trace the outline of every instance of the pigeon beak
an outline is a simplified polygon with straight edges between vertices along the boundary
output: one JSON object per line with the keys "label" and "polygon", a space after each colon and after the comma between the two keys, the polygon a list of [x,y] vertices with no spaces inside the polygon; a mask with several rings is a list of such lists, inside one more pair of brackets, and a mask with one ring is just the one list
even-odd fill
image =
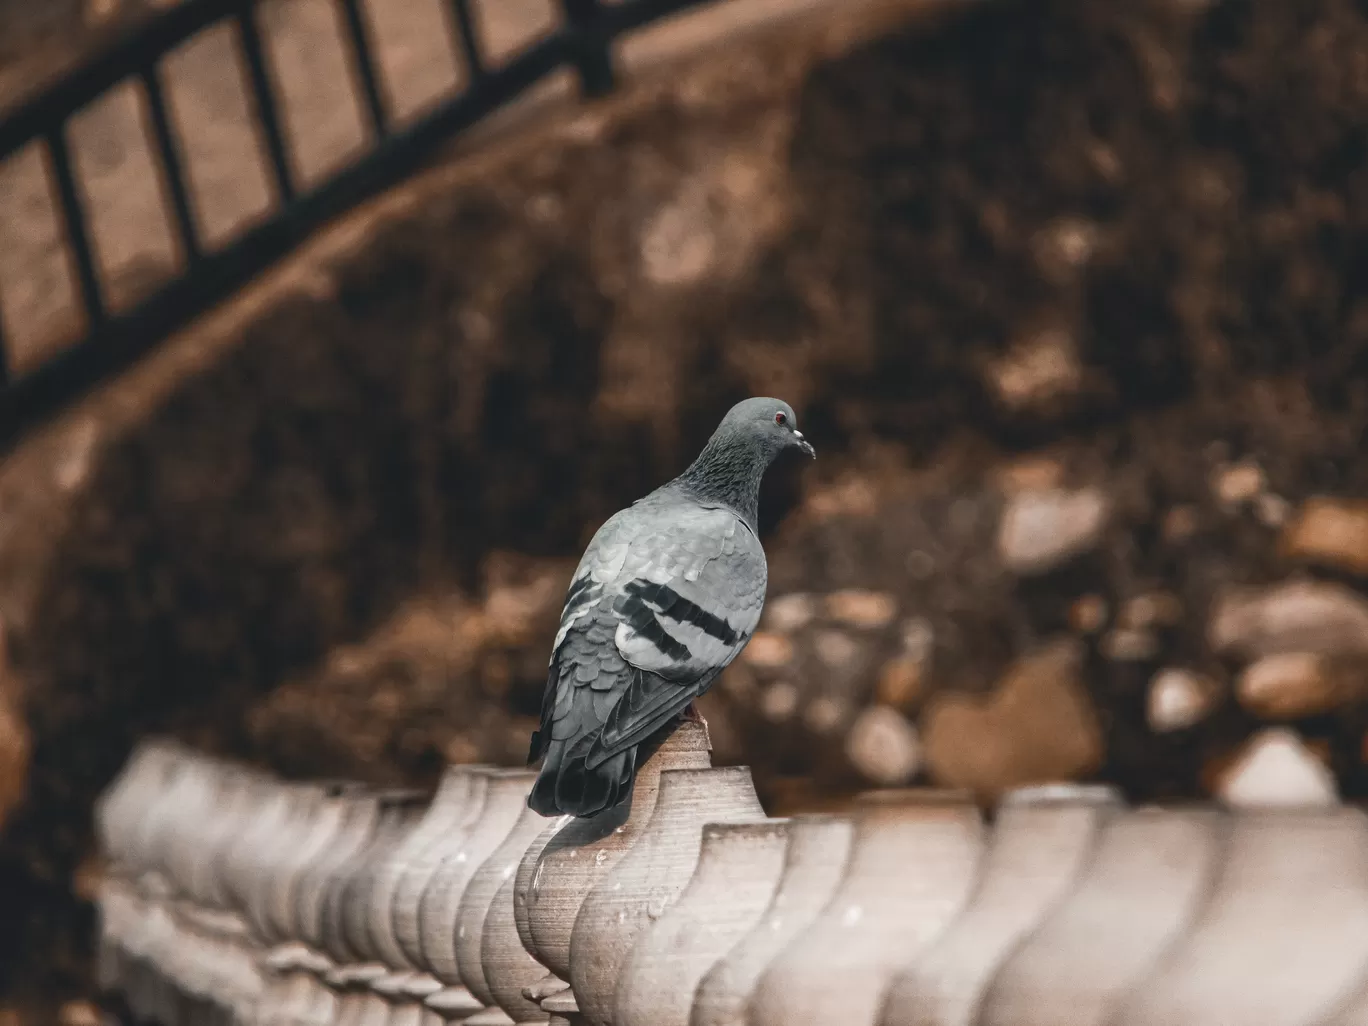
{"label": "pigeon beak", "polygon": [[811,458],[815,459],[816,455],[814,447],[805,438],[801,431],[795,430],[792,432],[794,437],[798,442],[800,448]]}

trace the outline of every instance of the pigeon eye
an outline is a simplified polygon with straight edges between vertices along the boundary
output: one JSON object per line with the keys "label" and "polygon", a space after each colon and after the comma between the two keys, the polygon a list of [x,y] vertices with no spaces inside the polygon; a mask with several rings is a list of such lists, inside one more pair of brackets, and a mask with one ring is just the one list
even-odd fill
{"label": "pigeon eye", "polygon": [[780,411],[775,413],[774,418],[775,424],[782,425],[786,424],[788,418],[784,412]]}

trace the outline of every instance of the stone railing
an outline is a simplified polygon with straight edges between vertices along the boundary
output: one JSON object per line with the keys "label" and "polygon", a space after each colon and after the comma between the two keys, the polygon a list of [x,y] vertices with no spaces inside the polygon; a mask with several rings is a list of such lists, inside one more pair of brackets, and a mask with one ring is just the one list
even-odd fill
{"label": "stone railing", "polygon": [[878,791],[854,802],[846,815],[766,819],[746,768],[712,768],[705,727],[688,723],[643,764],[630,813],[611,823],[542,819],[524,806],[532,773],[453,765],[433,796],[341,783],[289,783],[162,742],[141,746],[100,804],[97,823],[109,866],[100,894],[100,979],[142,1022],[276,1026],[590,1023],[616,1026],[1038,1024],[1153,1026],[1340,1026],[1368,1022],[1368,819],[1356,807],[1230,812],[1210,807],[1128,808],[1106,787],[1054,786],[1016,791],[988,821],[962,793],[926,790]]}

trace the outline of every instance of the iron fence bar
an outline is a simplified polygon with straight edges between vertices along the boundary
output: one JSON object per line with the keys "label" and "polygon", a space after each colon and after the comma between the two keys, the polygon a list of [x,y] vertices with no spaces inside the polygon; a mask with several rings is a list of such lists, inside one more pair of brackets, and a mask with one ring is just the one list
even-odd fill
{"label": "iron fence bar", "polygon": [[470,7],[470,0],[452,0],[452,9],[456,24],[458,40],[466,64],[470,79],[473,80],[485,74],[486,70],[475,23]]}
{"label": "iron fence bar", "polygon": [[612,90],[615,78],[612,57],[612,39],[605,30],[600,0],[560,0],[574,42],[576,63],[583,93],[590,97],[603,96]]}
{"label": "iron fence bar", "polygon": [[400,182],[432,156],[454,133],[471,125],[572,59],[572,48],[568,36],[559,33],[528,49],[508,64],[488,74],[465,93],[429,113],[404,132],[382,140],[370,153],[322,184],[298,196],[288,212],[252,227],[223,248],[204,254],[195,273],[174,280],[133,309],[110,319],[82,340],[11,384],[0,403],[0,453],[10,450],[24,429],[52,415],[87,389],[127,367],[169,335],[233,293],[284,256],[326,222]]}
{"label": "iron fence bar", "polygon": [[236,18],[256,109],[262,128],[280,203],[284,205],[290,202],[296,194],[274,92],[268,71],[257,19],[257,5],[255,0],[248,0]]}
{"label": "iron fence bar", "polygon": [[158,60],[189,38],[229,16],[239,6],[240,0],[184,0],[147,20],[131,26],[124,35],[89,61],[72,69],[65,76],[11,110],[0,113],[0,160],[47,133],[53,124],[65,122],[70,116],[146,64]]}
{"label": "iron fence bar", "polygon": [[367,113],[373,131],[377,139],[388,134],[388,117],[377,79],[376,67],[368,29],[358,0],[340,0],[347,25],[347,32],[357,75],[361,85]]}
{"label": "iron fence bar", "polygon": [[186,265],[192,265],[200,259],[201,248],[178,146],[171,127],[159,65],[154,63],[144,68],[141,74],[160,162],[171,201],[176,230]]}
{"label": "iron fence bar", "polygon": [[48,133],[46,139],[63,215],[66,236],[71,246],[76,265],[79,291],[88,322],[87,330],[93,333],[106,319],[106,310],[101,292],[85,210],[76,185],[66,134],[66,123],[61,123]]}

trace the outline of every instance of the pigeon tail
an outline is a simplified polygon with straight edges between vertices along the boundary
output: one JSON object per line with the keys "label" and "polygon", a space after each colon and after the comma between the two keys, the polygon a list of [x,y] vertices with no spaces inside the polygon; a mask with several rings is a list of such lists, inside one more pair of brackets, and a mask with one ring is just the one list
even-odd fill
{"label": "pigeon tail", "polygon": [[590,769],[585,763],[595,737],[587,735],[568,747],[566,742],[554,740],[549,743],[541,770],[528,798],[528,806],[538,814],[548,817],[567,815],[583,818],[591,817],[620,805],[631,795],[635,776],[636,746],[625,749]]}

